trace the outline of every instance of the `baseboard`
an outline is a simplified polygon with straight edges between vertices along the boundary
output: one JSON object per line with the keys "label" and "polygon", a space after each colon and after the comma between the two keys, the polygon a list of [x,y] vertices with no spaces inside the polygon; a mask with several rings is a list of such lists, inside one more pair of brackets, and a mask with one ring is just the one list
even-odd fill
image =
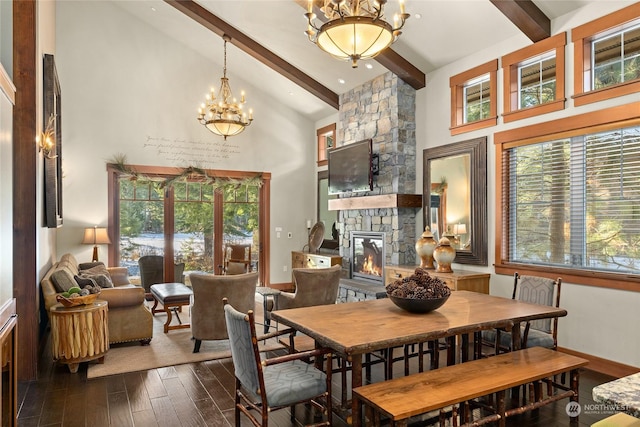
{"label": "baseboard", "polygon": [[569,354],[589,360],[589,363],[586,367],[586,369],[619,378],[634,374],[640,372],[640,368],[628,365],[580,352],[566,348],[558,347],[558,351]]}

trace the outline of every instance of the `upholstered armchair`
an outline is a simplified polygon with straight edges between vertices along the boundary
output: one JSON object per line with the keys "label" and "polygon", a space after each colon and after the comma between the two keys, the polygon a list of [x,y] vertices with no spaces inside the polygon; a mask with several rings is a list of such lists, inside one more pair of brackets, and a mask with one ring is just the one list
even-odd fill
{"label": "upholstered armchair", "polygon": [[[147,296],[147,300],[151,300],[150,286],[154,284],[165,283],[164,274],[164,257],[161,255],[144,255],[138,259],[138,263],[140,271],[140,278],[141,284],[145,290],[145,295]],[[179,283],[184,283],[183,276],[185,265],[184,263],[176,263],[174,269],[174,282]]]}
{"label": "upholstered armchair", "polygon": [[228,338],[222,302],[223,298],[227,298],[229,302],[243,311],[255,310],[255,290],[258,279],[258,272],[234,275],[218,275],[195,273],[189,275],[193,291],[193,300],[191,308],[191,331],[195,341],[193,353],[199,352],[202,340],[219,340]]}
{"label": "upholstered armchair", "polygon": [[267,305],[267,316],[265,316],[265,332],[270,324],[270,310],[279,309],[277,310],[320,305],[332,304],[336,303],[341,275],[341,265],[335,265],[329,268],[296,268],[292,269],[292,274],[295,287],[295,292],[281,292],[277,298],[277,307],[274,307],[274,301],[270,301]]}

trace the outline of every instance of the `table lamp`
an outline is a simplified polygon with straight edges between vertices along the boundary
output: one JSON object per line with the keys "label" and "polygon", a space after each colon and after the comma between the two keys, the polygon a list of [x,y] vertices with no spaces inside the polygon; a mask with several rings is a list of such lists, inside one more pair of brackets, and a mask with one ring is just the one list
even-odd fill
{"label": "table lamp", "polygon": [[96,226],[89,228],[85,228],[82,244],[90,244],[94,245],[93,249],[92,262],[98,262],[98,244],[111,244],[110,240],[108,236],[107,228],[99,228]]}

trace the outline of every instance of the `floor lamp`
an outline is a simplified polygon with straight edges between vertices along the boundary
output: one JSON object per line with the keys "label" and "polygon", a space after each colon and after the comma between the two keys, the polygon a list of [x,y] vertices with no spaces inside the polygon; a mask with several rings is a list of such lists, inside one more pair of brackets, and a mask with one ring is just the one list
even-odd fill
{"label": "floor lamp", "polygon": [[90,244],[94,245],[93,249],[92,262],[98,262],[98,244],[111,244],[110,240],[108,236],[107,228],[99,228],[96,226],[89,228],[85,228],[82,244]]}

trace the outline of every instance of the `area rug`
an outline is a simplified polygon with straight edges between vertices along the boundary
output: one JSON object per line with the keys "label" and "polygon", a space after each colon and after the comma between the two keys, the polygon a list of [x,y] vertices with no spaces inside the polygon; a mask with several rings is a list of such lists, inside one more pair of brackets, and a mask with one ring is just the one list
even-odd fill
{"label": "area rug", "polygon": [[[226,358],[231,356],[228,340],[202,341],[200,353],[193,353],[194,342],[191,338],[191,329],[179,329],[171,330],[165,335],[163,328],[167,316],[163,313],[156,313],[153,320],[153,337],[149,346],[141,346],[139,342],[112,344],[104,359],[104,363],[90,362],[87,374],[88,379],[112,375],[196,362]],[[261,344],[261,350],[268,351],[279,349],[284,347],[274,339]],[[184,307],[179,316],[183,323],[189,323],[188,307]],[[262,317],[261,302],[256,304],[256,320],[261,321]],[[257,325],[259,336],[262,332],[262,325]],[[172,325],[177,324],[175,313],[172,320]]]}

